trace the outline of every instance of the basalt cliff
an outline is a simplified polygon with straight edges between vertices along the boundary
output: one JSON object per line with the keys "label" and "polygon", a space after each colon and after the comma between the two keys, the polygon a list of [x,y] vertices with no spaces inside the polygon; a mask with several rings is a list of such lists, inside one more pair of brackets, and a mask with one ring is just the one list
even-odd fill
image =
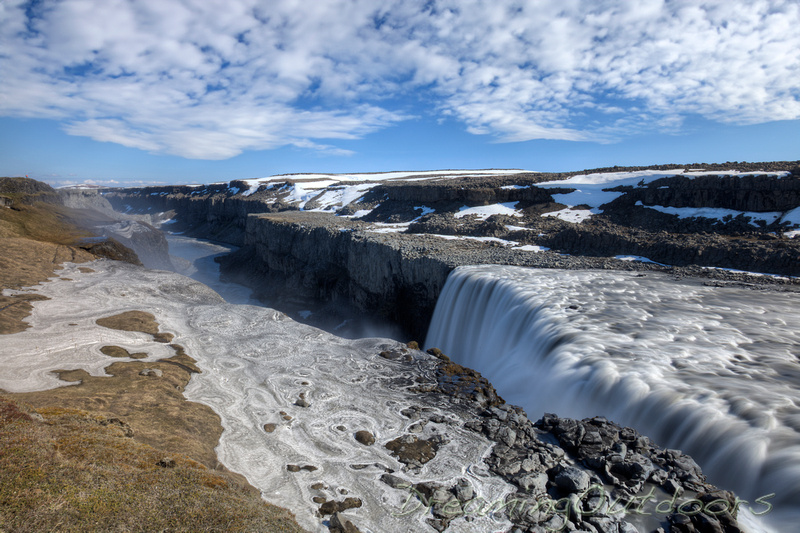
{"label": "basalt cliff", "polygon": [[[412,337],[423,339],[435,302],[449,272],[458,265],[492,263],[538,267],[656,270],[708,278],[709,283],[732,282],[793,285],[789,277],[799,275],[800,240],[793,239],[800,220],[800,173],[797,162],[674,165],[605,169],[557,174],[504,171],[459,172],[450,171],[363,175],[293,175],[200,186],[173,186],[107,190],[102,195],[119,211],[142,214],[169,213],[174,219],[173,229],[241,246],[239,251],[221,261],[224,274],[249,286],[266,302],[283,304],[288,312],[306,307],[308,301],[333,302],[399,322]],[[776,275],[771,277],[749,275],[735,271]]]}

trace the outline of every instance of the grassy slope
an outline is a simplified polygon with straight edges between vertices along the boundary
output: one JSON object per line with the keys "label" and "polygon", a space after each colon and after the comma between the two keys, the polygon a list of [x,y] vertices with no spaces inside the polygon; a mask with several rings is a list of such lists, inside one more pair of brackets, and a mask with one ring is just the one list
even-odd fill
{"label": "grassy slope", "polygon": [[33,411],[0,396],[0,531],[275,531],[297,532],[301,530],[287,511],[266,504],[252,491],[184,456],[177,454],[168,455],[127,436],[126,428],[116,420],[83,411],[54,406]]}
{"label": "grassy slope", "polygon": [[[208,407],[184,400],[182,392],[191,377],[192,360],[175,344],[175,356],[157,363],[117,362],[105,369],[111,378],[96,378],[77,370],[59,374],[66,381],[81,381],[80,385],[24,394],[0,395],[0,532],[19,531],[302,531],[288,511],[265,503],[244,478],[220,468],[214,450],[222,430],[218,416]],[[74,222],[87,214],[35,200],[52,199],[48,193],[5,192],[4,196],[15,199],[14,209],[0,207],[0,289],[17,289],[46,281],[63,262],[84,262],[97,258],[76,245],[89,234]],[[22,320],[30,312],[30,301],[43,298],[35,293],[0,298],[0,334],[12,334],[28,327]],[[144,367],[163,371],[160,378],[139,375]]]}
{"label": "grassy slope", "polygon": [[[0,289],[17,289],[46,281],[62,263],[67,261],[79,263],[96,259],[93,255],[77,246],[81,240],[92,235],[71,221],[69,210],[61,206],[39,202],[25,203],[39,197],[18,193],[5,193],[4,196],[9,197],[15,202],[12,208],[0,207],[0,242],[2,246],[0,253]],[[43,298],[37,294],[12,296],[0,296],[0,334],[9,334],[24,330],[29,327],[21,320],[30,313],[31,306],[29,302]]]}

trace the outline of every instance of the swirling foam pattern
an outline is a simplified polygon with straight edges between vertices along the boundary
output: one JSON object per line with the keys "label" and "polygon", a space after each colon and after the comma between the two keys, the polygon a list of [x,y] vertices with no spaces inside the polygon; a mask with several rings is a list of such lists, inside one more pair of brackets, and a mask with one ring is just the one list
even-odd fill
{"label": "swirling foam pattern", "polygon": [[[184,394],[188,399],[210,405],[221,418],[224,430],[217,452],[222,464],[244,475],[271,502],[292,509],[301,525],[311,531],[329,531],[315,511],[314,495],[337,500],[350,496],[363,500],[363,507],[347,512],[363,531],[400,532],[428,530],[422,512],[398,517],[408,494],[378,481],[387,468],[414,483],[432,479],[446,484],[462,476],[470,479],[478,496],[493,501],[511,492],[509,485],[497,478],[478,475],[482,458],[489,450],[488,440],[455,424],[427,423],[420,437],[444,434],[449,441],[418,473],[406,472],[382,445],[404,433],[413,422],[399,413],[411,404],[431,408],[431,413],[453,418],[451,404],[445,399],[427,401],[409,389],[418,375],[431,372],[431,357],[418,351],[412,363],[392,362],[377,355],[383,350],[400,347],[397,342],[385,339],[345,340],[291,320],[273,309],[227,303],[205,285],[175,273],[154,271],[110,261],[92,262],[93,273],[82,273],[73,264],[58,273],[63,277],[35,288],[51,300],[36,302],[27,331],[4,337],[0,346],[0,388],[15,392],[45,389],[67,385],[50,372],[55,369],[84,369],[93,375],[104,376],[103,368],[120,359],[110,359],[98,351],[103,345],[113,344],[151,355],[145,361],[175,355],[167,346],[154,342],[149,335],[106,329],[95,324],[95,319],[137,309],[153,313],[162,329],[176,335],[174,342],[183,345],[204,372],[193,376]],[[460,518],[450,523],[452,532],[508,530],[508,521],[477,515],[471,523]],[[372,447],[359,444],[353,437],[357,430],[370,430],[378,440]],[[317,467],[315,471],[288,472],[288,464]],[[302,392],[310,406],[302,407],[296,404]],[[264,424],[276,424],[275,432],[265,432]],[[320,482],[323,489],[310,488]]]}

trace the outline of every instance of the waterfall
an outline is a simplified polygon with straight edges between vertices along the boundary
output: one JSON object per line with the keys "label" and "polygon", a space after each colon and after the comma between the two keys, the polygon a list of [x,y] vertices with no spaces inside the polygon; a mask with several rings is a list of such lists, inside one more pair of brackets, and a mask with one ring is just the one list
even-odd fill
{"label": "waterfall", "polygon": [[[640,431],[662,447],[682,449],[697,461],[711,482],[750,501],[772,493],[773,510],[763,518],[771,524],[795,523],[800,516],[800,366],[800,297],[792,293],[765,293],[745,289],[705,287],[698,282],[673,280],[656,274],[590,271],[564,271],[486,265],[457,268],[449,277],[437,303],[425,347],[438,347],[456,361],[483,373],[508,402],[522,406],[534,421],[547,411],[578,419],[600,415]],[[758,514],[767,507],[755,503],[751,509]]]}

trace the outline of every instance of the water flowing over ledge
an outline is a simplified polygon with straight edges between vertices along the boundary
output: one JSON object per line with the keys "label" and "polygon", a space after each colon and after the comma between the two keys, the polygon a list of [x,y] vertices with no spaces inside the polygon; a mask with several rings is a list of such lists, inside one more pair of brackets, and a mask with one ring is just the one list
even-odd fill
{"label": "water flowing over ledge", "polygon": [[490,265],[458,267],[448,279],[437,304],[425,346],[437,346],[460,363],[482,372],[509,402],[523,406],[533,420],[546,411],[577,418],[602,415],[647,434],[662,446],[679,448],[694,457],[714,484],[736,491],[744,500],[774,493],[774,509],[766,518],[770,524],[785,524],[800,517],[800,313],[800,297],[796,294],[704,286],[694,281],[675,281],[663,275],[605,271],[561,271]]}

